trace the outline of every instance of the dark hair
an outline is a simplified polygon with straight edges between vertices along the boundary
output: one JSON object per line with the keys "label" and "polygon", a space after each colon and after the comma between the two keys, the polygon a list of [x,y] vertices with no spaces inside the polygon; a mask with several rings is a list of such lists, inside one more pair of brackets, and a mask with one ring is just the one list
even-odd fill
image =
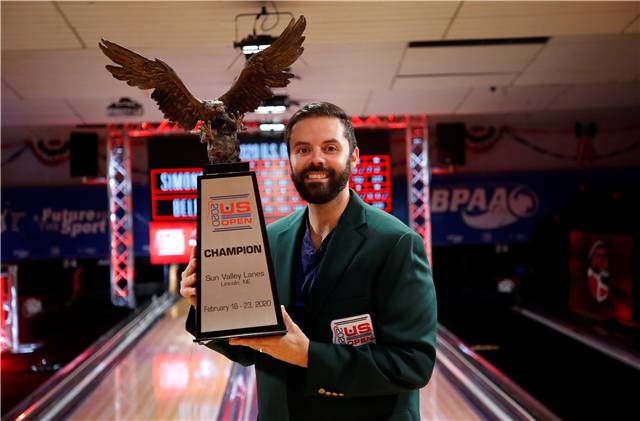
{"label": "dark hair", "polygon": [[291,118],[287,124],[284,136],[288,152],[289,150],[289,143],[293,127],[300,121],[307,118],[318,117],[330,117],[337,118],[341,122],[344,129],[344,136],[349,142],[350,153],[352,153],[357,145],[353,127],[349,118],[342,108],[327,102],[317,102],[308,104],[299,109]]}

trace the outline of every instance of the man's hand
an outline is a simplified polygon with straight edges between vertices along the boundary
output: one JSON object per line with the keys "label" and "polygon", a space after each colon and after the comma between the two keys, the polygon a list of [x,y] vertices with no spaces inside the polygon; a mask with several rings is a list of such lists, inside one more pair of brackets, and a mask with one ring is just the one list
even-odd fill
{"label": "man's hand", "polygon": [[196,305],[196,289],[194,285],[196,281],[196,273],[195,273],[197,265],[196,252],[196,247],[193,247],[190,257],[190,261],[186,269],[182,272],[180,286],[180,294],[185,298],[187,298],[190,304],[195,307]]}
{"label": "man's hand", "polygon": [[288,332],[282,336],[276,336],[253,338],[233,338],[229,340],[229,345],[243,345],[268,354],[277,359],[296,365],[307,368],[308,364],[308,360],[309,340],[298,326],[291,319],[283,306],[281,306],[285,326]]}

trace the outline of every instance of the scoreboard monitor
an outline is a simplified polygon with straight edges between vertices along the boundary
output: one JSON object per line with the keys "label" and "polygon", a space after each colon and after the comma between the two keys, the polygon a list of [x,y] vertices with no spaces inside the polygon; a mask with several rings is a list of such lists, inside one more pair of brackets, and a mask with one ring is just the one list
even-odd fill
{"label": "scoreboard monitor", "polygon": [[[184,247],[176,247],[176,264],[184,261],[189,239],[189,227],[185,226],[185,222],[195,225],[197,209],[196,203],[197,177],[202,174],[202,168],[157,168],[150,170],[151,204],[151,214],[154,227],[150,240],[152,263],[171,263],[171,248],[166,245],[170,237],[176,240],[180,238],[185,242]],[[300,198],[291,180],[289,161],[284,143],[241,144],[241,159],[250,162],[250,169],[256,173],[264,213],[265,221],[270,223],[278,219],[306,206],[306,202]],[[361,155],[359,162],[350,175],[349,186],[366,202],[377,208],[388,212],[392,211],[390,164],[390,157],[387,153],[386,154]],[[179,223],[173,231],[161,231],[171,229],[169,222]],[[162,251],[162,256],[154,256],[154,250]],[[162,239],[165,244],[160,245],[154,244]]]}

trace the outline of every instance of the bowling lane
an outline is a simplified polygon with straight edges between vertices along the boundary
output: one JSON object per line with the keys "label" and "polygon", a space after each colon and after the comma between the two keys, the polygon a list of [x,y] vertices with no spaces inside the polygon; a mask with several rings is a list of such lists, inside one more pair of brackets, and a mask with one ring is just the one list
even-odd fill
{"label": "bowling lane", "polygon": [[184,329],[184,323],[188,306],[185,301],[180,301],[170,308],[166,313],[127,355],[102,380],[99,384],[83,401],[69,417],[73,420],[120,419],[127,420],[188,419],[216,419],[221,404],[232,364],[228,359],[202,346],[194,344],[191,337]]}
{"label": "bowling lane", "polygon": [[[255,383],[252,369],[246,370],[205,347],[193,344],[191,336],[184,330],[184,322],[188,308],[186,301],[180,301],[167,311],[165,317],[158,321],[130,352],[113,368],[104,377],[93,391],[78,405],[68,418],[76,420],[120,419],[127,420],[184,419],[229,419],[228,414],[242,414],[241,419],[255,418]],[[420,391],[421,415],[423,419],[457,419],[474,420],[483,418],[437,367],[428,386]]]}
{"label": "bowling lane", "polygon": [[421,419],[426,420],[465,420],[470,421],[486,419],[472,404],[468,402],[458,390],[442,373],[437,365],[432,378],[428,385],[420,391],[420,409]]}

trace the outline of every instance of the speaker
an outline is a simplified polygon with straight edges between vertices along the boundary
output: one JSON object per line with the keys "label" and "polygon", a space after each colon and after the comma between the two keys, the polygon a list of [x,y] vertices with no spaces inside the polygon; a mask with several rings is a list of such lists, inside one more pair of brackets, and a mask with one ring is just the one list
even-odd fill
{"label": "speaker", "polygon": [[439,164],[450,165],[464,165],[466,161],[465,147],[466,133],[465,123],[457,122],[455,123],[440,123],[436,124],[436,132],[437,136],[436,147],[436,160]]}
{"label": "speaker", "polygon": [[72,132],[70,136],[70,172],[72,177],[79,177],[83,176],[94,177],[98,177],[98,134],[89,132]]}

